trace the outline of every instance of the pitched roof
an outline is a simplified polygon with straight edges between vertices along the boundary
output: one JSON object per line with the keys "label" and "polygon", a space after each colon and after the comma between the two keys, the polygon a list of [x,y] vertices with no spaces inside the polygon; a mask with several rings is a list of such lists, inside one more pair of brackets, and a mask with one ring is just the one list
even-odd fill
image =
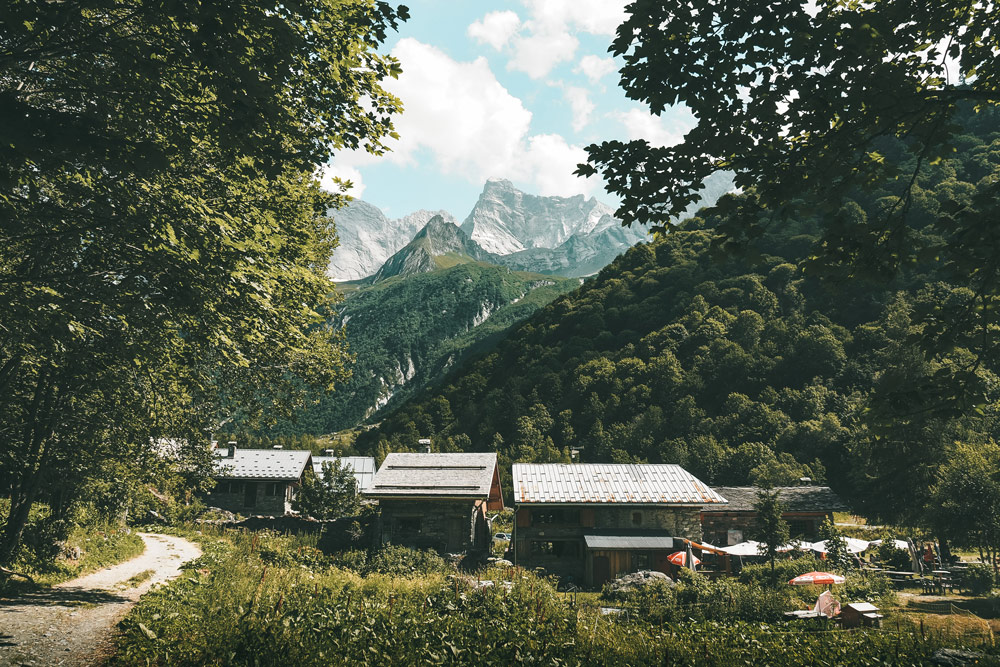
{"label": "pitched roof", "polygon": [[306,450],[244,449],[237,449],[232,459],[225,455],[226,448],[219,450],[214,461],[214,475],[221,479],[296,480],[300,478],[312,453]]}
{"label": "pitched roof", "polygon": [[372,497],[389,497],[408,496],[419,497],[432,496],[436,497],[489,498],[497,464],[497,455],[493,453],[389,453],[375,475],[370,486],[364,491],[364,495]]}
{"label": "pitched roof", "polygon": [[673,464],[515,464],[512,469],[515,503],[601,503],[701,505],[726,503],[725,499],[681,467]]}
{"label": "pitched roof", "polygon": [[325,462],[331,464],[339,459],[342,467],[351,469],[354,476],[357,481],[359,490],[363,490],[370,485],[376,469],[374,457],[345,457],[323,456],[313,456],[312,461],[314,473],[318,476],[322,474],[322,466]]}
{"label": "pitched roof", "polygon": [[[821,512],[844,511],[848,509],[841,499],[828,486],[796,486],[794,487],[774,487],[779,493],[779,499],[785,506],[785,512]],[[757,492],[761,489],[751,486],[742,487],[715,487],[717,492],[728,500],[729,504],[723,507],[704,506],[704,511],[743,512],[753,512]]]}

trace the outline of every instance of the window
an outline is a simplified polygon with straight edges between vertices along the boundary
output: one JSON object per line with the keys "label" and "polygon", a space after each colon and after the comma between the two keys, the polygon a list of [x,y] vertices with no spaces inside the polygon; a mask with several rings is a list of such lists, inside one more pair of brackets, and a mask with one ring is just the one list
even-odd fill
{"label": "window", "polygon": [[642,518],[643,520],[642,512],[632,512],[632,525],[638,526],[642,524]]}
{"label": "window", "polygon": [[813,527],[813,522],[810,520],[788,520],[789,531],[790,537],[810,537],[814,534]]}
{"label": "window", "polygon": [[229,486],[230,488],[230,482],[223,481],[217,483],[213,490],[214,493],[230,493]]}
{"label": "window", "polygon": [[530,542],[531,554],[535,556],[550,556],[560,558],[576,558],[580,556],[579,542],[575,540],[566,540],[546,541],[534,540]]}
{"label": "window", "polygon": [[558,508],[541,508],[533,510],[531,514],[532,524],[555,524],[578,525],[580,522],[580,513],[578,509]]}
{"label": "window", "polygon": [[282,485],[278,483],[268,483],[265,488],[265,494],[268,496],[275,496],[280,495],[280,490]]}
{"label": "window", "polygon": [[650,565],[650,554],[647,552],[634,552],[632,556],[632,570],[638,570],[649,569]]}
{"label": "window", "polygon": [[421,532],[421,517],[397,517],[395,523],[396,533],[412,534]]}

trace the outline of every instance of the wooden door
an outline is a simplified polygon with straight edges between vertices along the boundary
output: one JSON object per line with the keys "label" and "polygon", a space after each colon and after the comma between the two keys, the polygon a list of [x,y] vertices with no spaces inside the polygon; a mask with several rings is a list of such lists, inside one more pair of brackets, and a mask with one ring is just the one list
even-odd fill
{"label": "wooden door", "polygon": [[609,558],[606,556],[593,556],[593,571],[594,587],[601,587],[610,577],[610,567]]}
{"label": "wooden door", "polygon": [[251,508],[256,506],[257,492],[257,482],[244,482],[244,507]]}

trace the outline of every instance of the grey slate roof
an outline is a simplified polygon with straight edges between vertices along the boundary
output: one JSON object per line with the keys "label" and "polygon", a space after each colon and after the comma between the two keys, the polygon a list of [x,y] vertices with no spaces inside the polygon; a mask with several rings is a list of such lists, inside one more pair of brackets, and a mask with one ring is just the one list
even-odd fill
{"label": "grey slate roof", "polygon": [[350,467],[357,482],[359,490],[364,490],[370,485],[375,473],[375,461],[373,457],[343,457],[321,456],[313,456],[312,461],[314,473],[318,476],[322,474],[322,465],[325,463],[333,464],[339,458],[342,467]]}
{"label": "grey slate roof", "polygon": [[[794,487],[774,487],[779,493],[779,499],[785,506],[785,512],[821,512],[844,511],[848,509],[841,499],[827,486],[796,486]],[[750,486],[742,487],[715,487],[717,492],[730,501],[728,505],[721,507],[705,506],[702,511],[739,512],[754,512],[754,505],[758,488]]]}
{"label": "grey slate roof", "polygon": [[498,456],[494,453],[390,453],[375,474],[371,484],[364,492],[364,496],[375,497],[436,497],[489,498]]}
{"label": "grey slate roof", "polygon": [[513,482],[515,503],[601,503],[697,505],[726,503],[725,499],[681,467],[673,464],[513,464]]}
{"label": "grey slate roof", "polygon": [[614,549],[618,550],[639,549],[671,549],[674,545],[673,537],[661,536],[626,536],[604,535],[584,535],[586,549]]}
{"label": "grey slate roof", "polygon": [[242,449],[237,449],[233,458],[225,457],[226,448],[219,450],[214,461],[215,477],[219,479],[296,480],[300,478],[312,453],[306,450]]}

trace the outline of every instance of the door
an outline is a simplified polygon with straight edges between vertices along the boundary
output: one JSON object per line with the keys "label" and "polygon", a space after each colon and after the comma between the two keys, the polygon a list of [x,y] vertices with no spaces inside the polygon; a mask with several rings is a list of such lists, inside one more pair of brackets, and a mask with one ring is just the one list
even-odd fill
{"label": "door", "polygon": [[246,482],[244,485],[244,507],[251,508],[256,507],[257,491],[257,482]]}
{"label": "door", "polygon": [[593,556],[593,571],[594,587],[601,587],[610,577],[610,567],[609,558],[606,556]]}

